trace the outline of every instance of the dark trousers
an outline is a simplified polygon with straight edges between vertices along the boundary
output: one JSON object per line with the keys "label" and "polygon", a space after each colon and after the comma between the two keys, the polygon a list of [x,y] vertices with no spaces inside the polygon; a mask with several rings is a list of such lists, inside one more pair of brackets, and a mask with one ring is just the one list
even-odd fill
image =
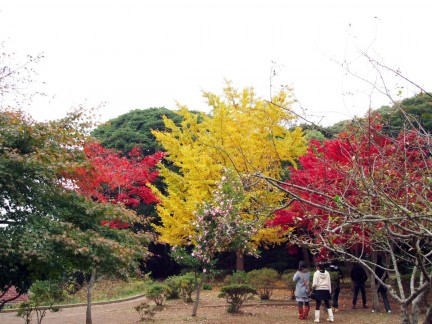
{"label": "dark trousers", "polygon": [[381,286],[378,288],[378,292],[381,296],[384,304],[384,307],[387,313],[390,309],[390,306],[387,294],[387,289],[385,287]]}
{"label": "dark trousers", "polygon": [[357,302],[357,298],[359,291],[361,291],[362,297],[362,301],[363,305],[366,305],[366,297],[365,282],[354,282],[354,290],[353,301],[353,305],[355,306]]}
{"label": "dark trousers", "polygon": [[332,305],[334,308],[338,308],[338,300],[340,291],[340,287],[338,286],[336,286],[332,293]]}

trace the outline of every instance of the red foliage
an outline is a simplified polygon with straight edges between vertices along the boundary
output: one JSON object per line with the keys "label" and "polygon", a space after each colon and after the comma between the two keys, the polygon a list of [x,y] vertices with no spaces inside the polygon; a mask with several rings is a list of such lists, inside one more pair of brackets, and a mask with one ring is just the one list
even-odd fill
{"label": "red foliage", "polygon": [[[325,228],[335,229],[347,219],[349,212],[348,204],[355,207],[367,204],[371,213],[383,213],[383,206],[378,197],[370,189],[375,188],[389,197],[393,202],[405,205],[407,201],[418,206],[425,205],[417,199],[425,194],[425,184],[422,180],[423,170],[432,168],[431,160],[424,157],[428,155],[428,145],[423,137],[417,132],[402,133],[395,139],[381,133],[381,126],[378,122],[371,120],[368,129],[356,130],[342,134],[336,139],[322,141],[311,141],[307,154],[299,159],[299,169],[290,168],[290,178],[286,183],[286,188],[299,197],[290,205],[289,209],[276,212],[275,218],[267,225],[279,226],[284,230],[295,228],[298,233],[306,235],[317,243]],[[334,244],[344,245],[348,248],[358,248],[359,244],[364,251],[370,247],[370,229],[366,226],[354,225],[348,226],[349,230],[337,231],[329,240]],[[328,207],[334,210],[343,210],[343,214],[333,213],[320,206]],[[379,230],[383,223],[376,222],[375,227]],[[372,185],[367,185],[364,181],[372,181]],[[309,201],[316,205],[308,204],[301,200]],[[339,205],[342,200],[346,205]],[[326,251],[321,251],[324,256]],[[432,199],[428,197],[424,201]]]}
{"label": "red foliage", "polygon": [[[75,171],[73,177],[75,186],[77,191],[97,201],[114,203],[122,203],[131,208],[135,208],[141,204],[146,204],[157,203],[158,199],[147,185],[155,181],[158,175],[158,171],[154,168],[163,157],[165,153],[159,152],[149,156],[143,157],[139,148],[135,148],[129,153],[129,157],[121,156],[118,151],[103,148],[99,143],[90,143],[85,146],[84,150],[89,162],[89,166],[80,168]],[[114,228],[125,228],[130,225],[114,221],[104,221],[103,224]]]}

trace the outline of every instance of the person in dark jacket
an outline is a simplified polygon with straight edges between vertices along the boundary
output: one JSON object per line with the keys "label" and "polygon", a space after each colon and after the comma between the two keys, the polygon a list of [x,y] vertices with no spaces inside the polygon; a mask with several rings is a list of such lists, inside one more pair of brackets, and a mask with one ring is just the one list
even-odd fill
{"label": "person in dark jacket", "polygon": [[344,276],[342,271],[337,261],[333,261],[330,265],[329,270],[332,280],[332,302],[333,312],[337,313],[338,309],[338,301],[340,290],[340,283]]}
{"label": "person in dark jacket", "polygon": [[[387,287],[381,284],[380,284],[378,280],[375,280],[377,289],[377,292],[381,295],[384,305],[385,310],[387,313],[391,313],[390,305],[387,294]],[[388,273],[383,267],[381,259],[378,259],[377,264],[375,268],[375,273],[377,277],[381,279],[381,281],[385,283],[385,281],[388,277]]]}
{"label": "person in dark jacket", "polygon": [[354,264],[350,273],[354,288],[354,291],[352,303],[352,308],[355,309],[356,307],[357,299],[359,291],[361,291],[362,297],[363,308],[368,308],[367,304],[366,303],[366,295],[365,284],[368,278],[366,273],[362,267],[359,264],[355,263]]}

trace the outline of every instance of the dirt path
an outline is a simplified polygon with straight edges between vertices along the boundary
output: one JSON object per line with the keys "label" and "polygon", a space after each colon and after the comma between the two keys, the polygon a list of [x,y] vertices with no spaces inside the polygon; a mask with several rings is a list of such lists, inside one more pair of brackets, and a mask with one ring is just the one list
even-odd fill
{"label": "dirt path", "polygon": [[[231,315],[226,313],[226,304],[224,300],[217,298],[217,291],[203,291],[198,316],[191,318],[192,304],[186,304],[180,300],[171,300],[166,302],[167,306],[163,311],[155,315],[152,323],[215,323],[232,324],[274,324],[307,323],[312,322],[313,310],[312,306],[308,321],[300,321],[297,317],[297,308],[295,303],[288,300],[285,292],[273,296],[271,301],[267,303],[262,303],[257,299],[249,301],[243,308],[243,313],[239,315]],[[138,314],[133,308],[145,299],[140,298],[135,300],[103,305],[93,305],[92,311],[93,324],[119,324],[140,323]],[[361,309],[351,310],[350,305],[350,297],[347,293],[341,296],[340,306],[341,311],[334,315],[337,323],[391,324],[400,322],[397,308],[392,314],[380,313],[371,313],[371,309]],[[57,313],[48,313],[42,322],[46,324],[84,324],[86,308],[82,307],[67,308]],[[18,317],[13,313],[0,313],[0,324],[7,324],[24,323],[23,319]],[[321,322],[326,322],[327,316],[324,310],[321,310]],[[37,323],[34,319],[32,323]]]}

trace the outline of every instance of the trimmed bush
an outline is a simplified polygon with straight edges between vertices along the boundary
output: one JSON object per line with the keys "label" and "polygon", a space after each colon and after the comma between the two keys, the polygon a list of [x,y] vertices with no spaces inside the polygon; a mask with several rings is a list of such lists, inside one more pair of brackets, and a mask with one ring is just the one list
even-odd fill
{"label": "trimmed bush", "polygon": [[192,297],[192,293],[195,291],[196,285],[195,283],[196,279],[194,274],[192,273],[187,273],[185,274],[177,277],[177,281],[179,286],[180,295],[183,301],[187,302],[191,302],[193,301]]}
{"label": "trimmed bush", "polygon": [[248,279],[247,275],[245,271],[236,271],[231,274],[233,275],[227,275],[224,280],[223,283],[226,285],[242,284],[246,284],[248,283]]}
{"label": "trimmed bush", "polygon": [[279,277],[279,273],[274,269],[266,268],[261,269],[253,270],[247,273],[248,283],[249,281],[250,285],[257,289],[258,294],[261,300],[269,300],[273,292],[274,287]]}
{"label": "trimmed bush", "polygon": [[169,287],[169,291],[167,295],[167,299],[176,299],[180,298],[180,287],[179,283],[178,276],[170,276],[163,282]]}
{"label": "trimmed bush", "polygon": [[234,284],[222,287],[219,295],[217,296],[220,298],[225,298],[229,305],[227,309],[227,313],[238,313],[245,300],[251,295],[257,294],[257,291],[252,287],[246,284]]}
{"label": "trimmed bush", "polygon": [[153,282],[148,285],[145,289],[144,293],[147,298],[155,302],[157,306],[162,306],[168,294],[170,289],[166,284],[158,282]]}

